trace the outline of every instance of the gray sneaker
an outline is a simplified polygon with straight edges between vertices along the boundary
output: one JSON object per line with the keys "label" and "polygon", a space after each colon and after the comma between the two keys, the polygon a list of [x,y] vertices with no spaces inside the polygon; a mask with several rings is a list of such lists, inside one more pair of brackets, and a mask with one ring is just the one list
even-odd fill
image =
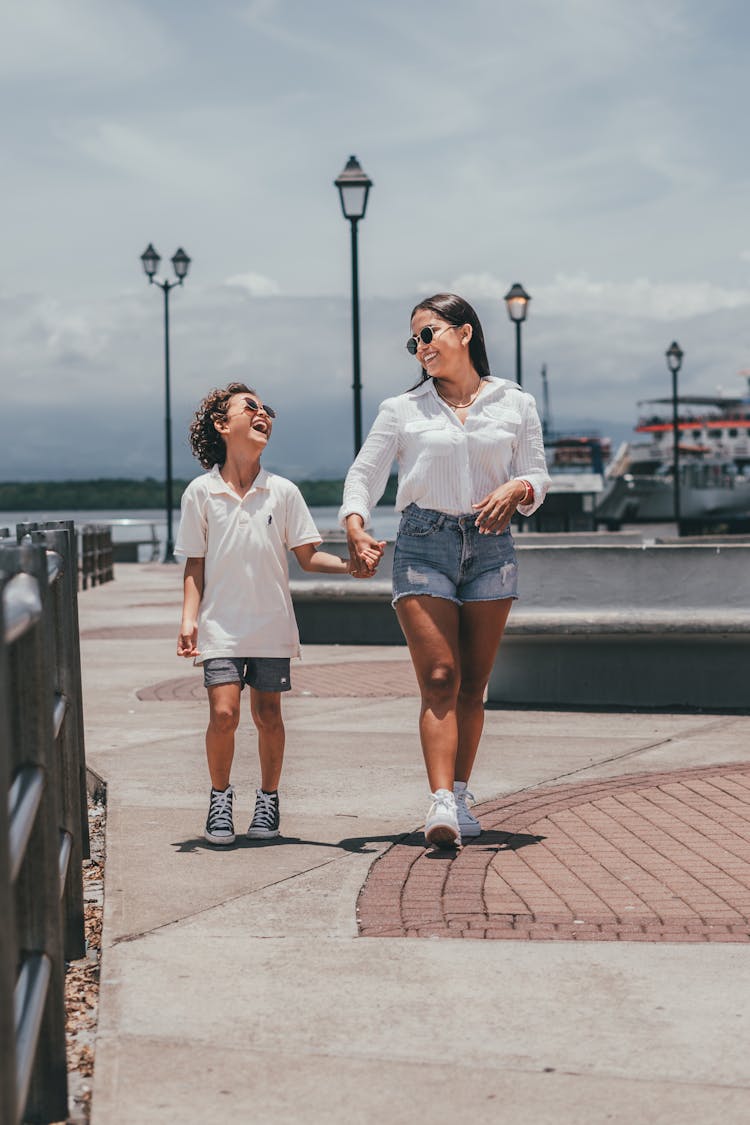
{"label": "gray sneaker", "polygon": [[461,843],[461,833],[458,821],[456,803],[453,793],[446,789],[439,789],[431,794],[432,801],[425,824],[425,838],[427,844],[439,847],[459,847]]}
{"label": "gray sneaker", "polygon": [[232,811],[232,806],[234,791],[231,785],[222,791],[211,788],[209,811],[204,832],[205,838],[212,844],[223,846],[231,845],[235,840]]}
{"label": "gray sneaker", "polygon": [[459,788],[457,783],[454,787],[454,794],[456,802],[458,821],[462,837],[467,838],[480,836],[482,830],[479,820],[470,812],[467,801],[475,802],[475,796],[464,786]]}
{"label": "gray sneaker", "polygon": [[247,831],[247,836],[252,839],[264,839],[278,837],[280,830],[280,813],[278,792],[268,793],[259,788],[256,792],[256,803],[252,821]]}

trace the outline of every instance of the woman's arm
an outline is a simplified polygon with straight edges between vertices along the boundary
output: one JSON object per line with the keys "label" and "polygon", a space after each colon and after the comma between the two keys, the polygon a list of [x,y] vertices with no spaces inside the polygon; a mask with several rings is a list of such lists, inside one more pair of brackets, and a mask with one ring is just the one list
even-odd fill
{"label": "woman's arm", "polygon": [[518,507],[522,515],[529,516],[542,504],[551,482],[547,469],[542,430],[535,403],[531,395],[526,395],[525,409],[522,415],[522,423],[511,467],[511,475],[517,485],[527,480],[534,494],[524,503],[523,493]]}
{"label": "woman's arm", "polygon": [[186,560],[183,583],[183,602],[182,615],[177,645],[177,655],[185,657],[194,657],[199,655],[197,647],[197,627],[198,613],[204,587],[205,559],[201,557],[190,557]]}
{"label": "woman's arm", "polygon": [[387,399],[383,404],[363,445],[348,472],[344,484],[343,501],[339,514],[339,521],[345,527],[348,515],[355,513],[362,517],[362,526],[369,524],[372,509],[384,493],[392,465],[398,454],[399,430],[395,409]]}
{"label": "woman's arm", "polygon": [[364,529],[371,519],[371,511],[384,492],[392,465],[398,454],[399,434],[398,420],[393,405],[387,400],[383,404],[366,440],[350,469],[345,480],[343,502],[339,514],[340,521],[346,528],[352,575],[364,577],[373,574],[386,543],[378,541]]}

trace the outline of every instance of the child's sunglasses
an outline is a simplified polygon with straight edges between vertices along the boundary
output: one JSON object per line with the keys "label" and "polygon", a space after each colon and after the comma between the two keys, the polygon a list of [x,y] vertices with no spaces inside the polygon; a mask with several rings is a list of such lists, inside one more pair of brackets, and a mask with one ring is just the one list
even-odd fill
{"label": "child's sunglasses", "polygon": [[266,404],[262,406],[255,400],[249,397],[245,397],[244,401],[248,409],[252,412],[257,412],[262,409],[270,419],[276,419],[276,413],[273,408]]}
{"label": "child's sunglasses", "polygon": [[430,344],[434,338],[449,329],[459,327],[454,325],[444,325],[436,328],[432,326],[425,326],[418,334],[411,337],[407,340],[406,345],[407,350],[411,355],[415,355],[420,341],[426,345]]}

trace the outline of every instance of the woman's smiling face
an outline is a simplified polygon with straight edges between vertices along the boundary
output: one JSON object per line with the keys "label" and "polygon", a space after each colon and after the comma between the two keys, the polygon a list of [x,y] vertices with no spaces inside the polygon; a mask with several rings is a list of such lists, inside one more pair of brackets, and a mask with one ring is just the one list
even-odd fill
{"label": "woman's smiling face", "polygon": [[[465,346],[463,342],[469,329],[466,325],[452,325],[430,309],[417,309],[411,321],[411,330],[417,344],[416,356],[422,367],[432,377],[440,377],[441,373],[448,374],[455,369],[465,353]],[[429,343],[424,343],[419,334],[426,326],[432,330],[432,338]]]}

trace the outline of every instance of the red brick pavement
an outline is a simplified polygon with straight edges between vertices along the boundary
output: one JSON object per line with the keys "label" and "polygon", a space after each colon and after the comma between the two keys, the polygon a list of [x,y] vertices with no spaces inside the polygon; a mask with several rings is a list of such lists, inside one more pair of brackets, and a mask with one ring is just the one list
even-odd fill
{"label": "red brick pavement", "polygon": [[750,942],[750,765],[732,764],[563,785],[526,791],[475,807],[484,833],[457,851],[426,851],[421,832],[395,845],[373,864],[358,901],[358,919],[361,936],[453,937],[503,939],[663,941],[678,942]]}
{"label": "red brick pavement", "polygon": [[[291,676],[292,682],[291,696],[380,698],[418,696],[418,686],[411,662],[406,659],[327,664],[293,664]],[[157,701],[205,699],[202,674],[196,668],[191,675],[163,681],[140,689],[136,694],[139,699],[145,701]]]}

